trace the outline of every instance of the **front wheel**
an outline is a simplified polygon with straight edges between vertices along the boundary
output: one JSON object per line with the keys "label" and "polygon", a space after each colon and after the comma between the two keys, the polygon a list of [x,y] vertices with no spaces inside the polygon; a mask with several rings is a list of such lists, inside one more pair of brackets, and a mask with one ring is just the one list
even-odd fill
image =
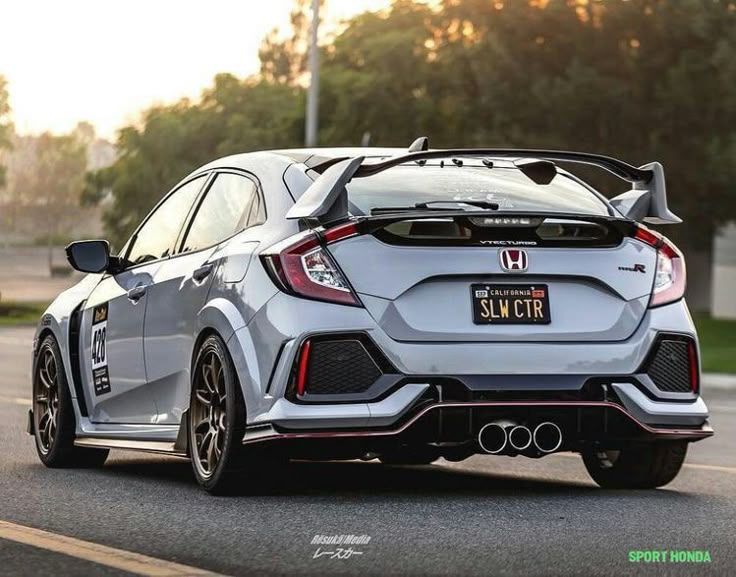
{"label": "front wheel", "polygon": [[58,344],[54,336],[48,335],[42,341],[34,361],[33,372],[33,429],[37,453],[43,464],[52,468],[75,467],[93,467],[103,465],[108,455],[108,450],[78,447],[74,445],[76,422],[70,393]]}
{"label": "front wheel", "polygon": [[194,364],[190,406],[188,414],[189,422],[189,452],[197,482],[211,494],[226,494],[232,492],[240,483],[243,452],[241,444],[245,429],[245,407],[234,367],[224,342],[219,336],[213,335],[205,339],[199,350]]}
{"label": "front wheel", "polygon": [[676,477],[683,464],[687,450],[687,442],[664,442],[634,445],[617,450],[602,450],[590,449],[583,452],[582,456],[586,469],[595,482],[603,488],[620,489],[649,489],[666,485]]}

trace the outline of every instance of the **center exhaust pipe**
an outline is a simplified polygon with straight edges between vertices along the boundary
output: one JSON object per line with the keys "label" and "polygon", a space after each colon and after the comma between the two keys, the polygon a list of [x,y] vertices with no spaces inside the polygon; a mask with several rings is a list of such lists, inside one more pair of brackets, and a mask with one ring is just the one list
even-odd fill
{"label": "center exhaust pipe", "polygon": [[521,452],[529,448],[533,440],[533,435],[529,428],[522,425],[517,425],[510,429],[508,433],[508,441],[511,447],[517,451]]}
{"label": "center exhaust pipe", "polygon": [[542,422],[534,429],[533,440],[535,447],[542,453],[550,453],[556,451],[562,445],[562,433],[559,427],[555,424],[551,422]]}
{"label": "center exhaust pipe", "polygon": [[482,450],[489,454],[498,454],[505,450],[508,443],[508,439],[507,428],[508,424],[503,422],[492,422],[483,426],[478,433],[478,442]]}

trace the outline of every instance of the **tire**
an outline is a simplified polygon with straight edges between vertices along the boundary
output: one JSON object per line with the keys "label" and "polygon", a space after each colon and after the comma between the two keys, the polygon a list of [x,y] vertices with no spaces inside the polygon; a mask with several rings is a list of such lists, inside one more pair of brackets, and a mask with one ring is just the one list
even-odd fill
{"label": "tire", "polygon": [[94,449],[74,446],[76,425],[74,409],[61,355],[57,341],[54,336],[48,335],[43,340],[34,361],[32,385],[33,395],[33,424],[35,444],[38,455],[43,464],[51,468],[84,467],[98,467],[103,465],[109,453],[108,449]]}
{"label": "tire", "polygon": [[687,442],[663,442],[629,446],[617,451],[606,451],[586,450],[582,456],[586,469],[595,482],[603,488],[618,489],[650,489],[666,485],[676,477],[682,467],[687,451]]}
{"label": "tire", "polygon": [[243,474],[244,451],[241,443],[245,430],[245,405],[235,370],[225,344],[219,336],[211,335],[204,340],[197,353],[192,374],[192,384],[190,406],[188,413],[189,425],[189,453],[196,481],[208,492],[216,495],[231,494],[243,486]]}

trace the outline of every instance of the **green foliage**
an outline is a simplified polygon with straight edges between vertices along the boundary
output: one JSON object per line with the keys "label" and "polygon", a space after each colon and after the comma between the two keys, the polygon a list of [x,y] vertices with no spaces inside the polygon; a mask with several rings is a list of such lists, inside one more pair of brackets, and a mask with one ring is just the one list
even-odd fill
{"label": "green foliage", "polygon": [[705,314],[696,314],[694,319],[698,332],[702,354],[701,363],[703,372],[736,373],[736,320],[716,320]]}
{"label": "green foliage", "polygon": [[[688,224],[667,231],[694,243],[709,243],[714,228],[736,217],[736,196],[731,193],[736,171],[736,8],[732,0],[608,0],[592,2],[569,0],[444,0],[429,4],[396,0],[386,12],[355,15],[322,51],[319,143],[326,145],[357,145],[369,134],[371,145],[408,145],[417,135],[428,135],[433,146],[510,146],[591,151],[618,156],[638,165],[658,159],[665,165],[671,206]],[[119,245],[162,194],[192,168],[220,155],[257,149],[302,145],[304,96],[302,88],[308,24],[306,0],[297,0],[292,16],[292,35],[268,34],[261,47],[261,76],[244,80],[221,74],[198,102],[187,101],[146,111],[139,126],[122,129],[118,142],[120,157],[114,167],[88,178],[87,200],[99,199],[101,190],[113,190],[113,203],[105,225]],[[621,192],[620,183],[595,176],[593,181],[610,194]]]}
{"label": "green foliage", "polygon": [[0,301],[0,326],[7,325],[33,325],[39,322],[41,316],[48,306],[48,303],[31,303],[7,301]]}
{"label": "green foliage", "polygon": [[113,165],[87,175],[82,199],[87,205],[98,202],[112,190],[112,204],[103,217],[105,228],[115,247],[120,248],[138,224],[163,195],[187,174],[213,158],[251,150],[295,146],[299,144],[303,125],[303,98],[300,90],[287,85],[248,79],[242,81],[227,73],[215,77],[214,86],[204,92],[200,101],[195,104],[185,99],[170,106],[159,106],[146,111],[139,126],[128,126],[119,132],[117,141],[118,159]]}

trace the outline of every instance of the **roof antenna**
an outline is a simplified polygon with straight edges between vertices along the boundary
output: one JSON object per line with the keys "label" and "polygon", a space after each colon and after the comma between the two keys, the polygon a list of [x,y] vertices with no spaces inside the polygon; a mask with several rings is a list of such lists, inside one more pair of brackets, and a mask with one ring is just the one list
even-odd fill
{"label": "roof antenna", "polygon": [[429,149],[429,144],[428,137],[424,136],[418,138],[413,141],[408,150],[409,153],[425,151]]}

